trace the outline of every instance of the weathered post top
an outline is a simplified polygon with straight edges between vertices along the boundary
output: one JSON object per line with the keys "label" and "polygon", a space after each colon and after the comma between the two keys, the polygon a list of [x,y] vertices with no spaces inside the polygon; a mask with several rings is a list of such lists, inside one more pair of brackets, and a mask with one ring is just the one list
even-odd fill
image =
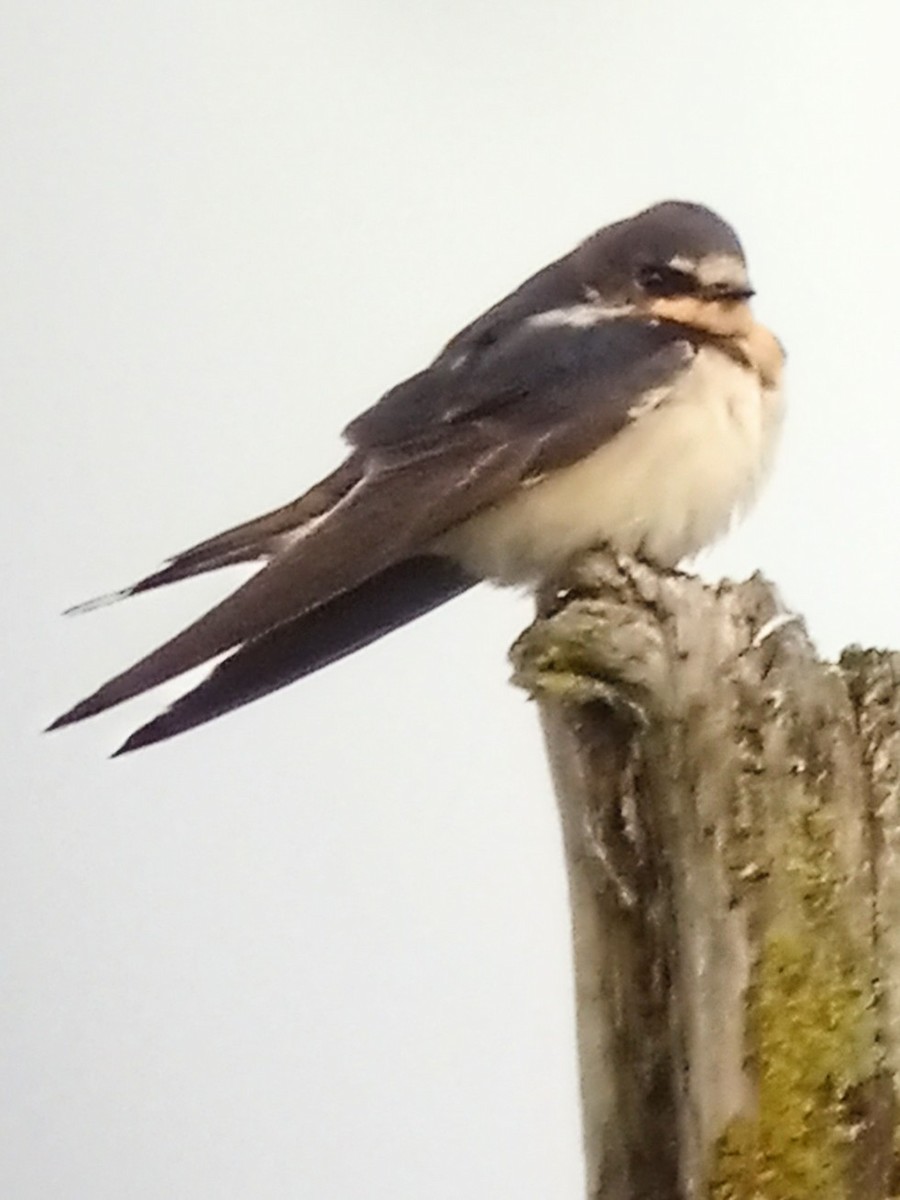
{"label": "weathered post top", "polygon": [[819,660],[800,619],[786,611],[763,579],[716,585],[597,553],[584,558],[542,599],[538,618],[514,646],[515,679],[539,701],[562,819],[571,893],[588,1196],[595,1200],[879,1200],[900,1194],[896,1139],[900,1031],[900,655],[851,649],[836,664]]}

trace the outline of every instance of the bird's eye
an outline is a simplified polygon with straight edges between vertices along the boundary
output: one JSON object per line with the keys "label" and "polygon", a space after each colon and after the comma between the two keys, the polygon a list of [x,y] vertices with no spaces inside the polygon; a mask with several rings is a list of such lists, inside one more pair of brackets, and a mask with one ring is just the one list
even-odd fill
{"label": "bird's eye", "polygon": [[691,294],[697,290],[697,281],[692,275],[667,265],[657,264],[646,264],[638,269],[637,280],[642,289],[652,295],[663,296]]}

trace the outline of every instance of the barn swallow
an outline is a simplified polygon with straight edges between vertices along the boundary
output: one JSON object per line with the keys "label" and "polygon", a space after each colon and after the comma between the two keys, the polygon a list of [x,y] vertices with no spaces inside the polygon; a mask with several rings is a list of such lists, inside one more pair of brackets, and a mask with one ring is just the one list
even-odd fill
{"label": "barn swallow", "polygon": [[131,736],[117,754],[169,738],[316,671],[465,591],[480,580],[537,587],[579,551],[598,545],[669,568],[719,537],[754,498],[770,463],[780,424],[783,352],[775,336],[752,318],[745,254],[733,229],[708,207],[669,200],[603,228],[533,276],[455,336],[428,367],[391,389],[344,430],[349,454],[336,470],[288,505],[201,542],[108,600],[129,596],[238,562],[263,560],[266,566],[215,607],[54,721],[53,729],[93,716],[230,651],[204,681]]}

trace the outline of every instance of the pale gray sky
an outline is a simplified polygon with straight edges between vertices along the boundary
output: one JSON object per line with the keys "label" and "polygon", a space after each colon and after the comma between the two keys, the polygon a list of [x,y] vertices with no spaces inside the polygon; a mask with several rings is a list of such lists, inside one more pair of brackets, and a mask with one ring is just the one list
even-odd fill
{"label": "pale gray sky", "polygon": [[135,0],[128,4],[7,2],[4,12],[3,293],[3,651],[4,836],[1,850],[0,1193],[10,1200],[314,1200],[579,1196],[580,1176],[566,902],[555,816],[533,710],[507,683],[506,647],[529,616],[526,601],[481,590],[314,679],[166,746],[111,763],[103,756],[176,690],[171,688],[64,735],[37,737],[46,720],[218,597],[235,577],[208,580],[69,622],[62,607],[128,580],[195,540],[298,493],[337,458],[339,428],[390,384],[421,366],[462,323],[595,227],[667,196],[716,206],[742,233],[764,316],[790,348],[790,415],[776,476],[756,515],[702,566],[707,574],[765,569],[830,653],[849,640],[900,645],[897,496],[900,396],[895,306],[900,267],[898,8],[889,0],[761,0],[741,6],[713,0],[456,0],[427,4],[385,0]]}

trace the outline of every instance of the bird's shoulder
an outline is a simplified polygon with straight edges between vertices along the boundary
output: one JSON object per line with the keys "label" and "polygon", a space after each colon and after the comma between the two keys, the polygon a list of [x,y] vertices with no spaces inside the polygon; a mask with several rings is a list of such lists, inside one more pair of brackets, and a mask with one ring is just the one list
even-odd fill
{"label": "bird's shoulder", "polygon": [[447,432],[449,427],[492,418],[526,426],[555,418],[562,419],[586,403],[624,412],[645,390],[658,388],[681,372],[696,354],[697,339],[675,323],[626,315],[609,316],[585,298],[542,289],[540,303],[532,293],[527,301],[515,293],[457,335],[426,369],[395,386],[348,426],[344,435],[359,450],[387,447]]}

